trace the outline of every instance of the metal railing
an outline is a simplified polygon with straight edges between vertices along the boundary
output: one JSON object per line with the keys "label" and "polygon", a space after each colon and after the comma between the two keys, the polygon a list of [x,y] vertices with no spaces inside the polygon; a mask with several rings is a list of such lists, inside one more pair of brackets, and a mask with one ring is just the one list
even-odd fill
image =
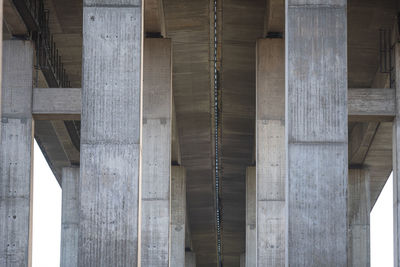
{"label": "metal railing", "polygon": [[30,36],[35,45],[37,60],[37,69],[41,69],[50,88],[51,87],[70,87],[70,82],[62,61],[61,55],[55,44],[53,35],[51,34],[49,24],[49,11],[45,8],[43,0],[13,0],[15,6],[20,14],[30,33]]}

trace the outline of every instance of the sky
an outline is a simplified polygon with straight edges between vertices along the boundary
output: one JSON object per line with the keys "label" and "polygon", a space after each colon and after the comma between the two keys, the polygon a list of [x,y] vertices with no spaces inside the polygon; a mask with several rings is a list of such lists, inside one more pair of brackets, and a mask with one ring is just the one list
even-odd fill
{"label": "sky", "polygon": [[[61,189],[35,141],[34,150],[34,173],[33,204],[33,246],[32,253],[33,267],[55,267],[59,266],[60,258],[61,215]],[[370,223],[371,237],[371,267],[393,267],[393,181],[391,175],[384,188],[371,213]]]}

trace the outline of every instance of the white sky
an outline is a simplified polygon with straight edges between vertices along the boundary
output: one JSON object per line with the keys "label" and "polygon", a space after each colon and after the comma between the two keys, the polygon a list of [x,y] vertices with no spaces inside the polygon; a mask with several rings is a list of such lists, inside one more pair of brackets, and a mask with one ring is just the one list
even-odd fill
{"label": "white sky", "polygon": [[394,267],[393,244],[393,180],[391,174],[374,207],[371,212],[370,217],[370,227],[371,249],[371,267]]}
{"label": "white sky", "polygon": [[[33,213],[33,267],[54,267],[59,266],[60,258],[61,213],[61,189],[35,141],[34,152],[34,172]],[[371,267],[393,267],[393,184],[392,177],[390,177],[371,213],[370,225],[371,233]]]}

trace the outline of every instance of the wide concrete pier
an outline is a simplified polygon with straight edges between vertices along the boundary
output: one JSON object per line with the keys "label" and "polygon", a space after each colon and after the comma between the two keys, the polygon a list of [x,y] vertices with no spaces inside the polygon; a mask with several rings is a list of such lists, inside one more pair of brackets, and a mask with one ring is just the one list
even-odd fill
{"label": "wide concrete pier", "polygon": [[399,6],[396,0],[367,1],[345,0],[218,0],[214,1],[168,0],[0,0],[0,13],[3,17],[1,82],[0,179],[0,267],[31,266],[32,242],[32,162],[32,143],[35,138],[62,190],[61,267],[139,266],[162,267],[361,266],[370,266],[370,214],[392,170],[394,181],[394,266],[400,267],[399,98],[400,83]]}
{"label": "wide concrete pier", "polygon": [[140,264],[140,196],[141,159],[142,103],[142,55],[142,9],[140,1],[85,0],[83,9],[82,112],[82,123],[80,147],[80,216],[78,266],[135,266]]}

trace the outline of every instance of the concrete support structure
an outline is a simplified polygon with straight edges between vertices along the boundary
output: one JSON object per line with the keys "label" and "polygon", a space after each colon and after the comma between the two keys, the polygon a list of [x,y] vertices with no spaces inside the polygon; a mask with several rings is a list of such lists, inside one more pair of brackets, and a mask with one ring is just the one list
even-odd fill
{"label": "concrete support structure", "polygon": [[257,250],[257,235],[256,222],[257,218],[256,213],[256,202],[257,198],[256,191],[256,167],[248,167],[246,171],[246,239],[245,266],[254,267],[256,266]]}
{"label": "concrete support structure", "polygon": [[0,266],[31,266],[31,232],[32,209],[32,186],[33,123],[31,106],[32,98],[33,48],[31,43],[27,41],[3,41],[3,79],[1,107],[2,112],[1,125],[0,164]]}
{"label": "concrete support structure", "polygon": [[185,252],[185,267],[196,267],[196,254],[193,252],[187,252],[189,251]]}
{"label": "concrete support structure", "polygon": [[395,81],[396,99],[396,115],[393,124],[393,150],[392,148],[393,156],[393,210],[393,214],[394,222],[393,226],[394,240],[394,267],[400,267],[400,44],[396,42],[395,47]]}
{"label": "concrete support structure", "polygon": [[171,173],[171,144],[172,92],[171,47],[171,41],[168,39],[145,39],[144,48],[143,110],[142,167],[142,225],[141,229],[142,233],[141,261],[143,266],[168,266],[169,258],[170,201]]}
{"label": "concrete support structure", "polygon": [[328,2],[319,0],[287,0],[286,5],[286,132],[287,171],[286,192],[287,221],[286,226],[286,266],[347,266],[347,253],[346,249],[347,233],[346,209],[348,167],[347,68],[347,0],[333,0]]}
{"label": "concrete support structure", "polygon": [[245,253],[244,253],[240,255],[240,267],[245,267],[246,265],[246,258]]}
{"label": "concrete support structure", "polygon": [[62,169],[62,212],[61,243],[60,266],[63,267],[78,267],[78,252],[79,230],[79,171],[80,171],[79,167],[67,167]]}
{"label": "concrete support structure", "polygon": [[363,169],[349,169],[348,196],[348,222],[349,226],[348,237],[348,266],[359,267],[363,267],[370,266],[370,212],[371,208],[370,201],[370,181],[368,171]]}
{"label": "concrete support structure", "polygon": [[184,167],[176,166],[172,166],[171,173],[171,226],[170,257],[170,261],[169,266],[184,267],[185,265],[185,241],[186,219],[186,175]]}
{"label": "concrete support structure", "polygon": [[142,122],[141,101],[142,96],[141,83],[142,11],[142,0],[83,0],[83,68],[81,148],[80,173],[80,223],[78,257],[78,266],[82,267],[97,266],[133,266],[140,265],[140,206],[141,126]]}
{"label": "concrete support structure", "polygon": [[257,180],[256,184],[257,192],[257,258],[257,262],[256,266],[284,266],[285,262],[285,122],[285,52],[284,39],[261,39],[257,41],[256,98],[256,158]]}

